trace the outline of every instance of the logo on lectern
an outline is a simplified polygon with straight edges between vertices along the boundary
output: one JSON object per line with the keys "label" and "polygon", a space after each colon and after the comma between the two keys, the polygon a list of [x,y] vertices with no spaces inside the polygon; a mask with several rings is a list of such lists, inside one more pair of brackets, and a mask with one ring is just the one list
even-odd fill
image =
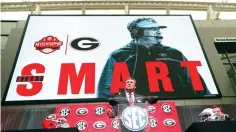
{"label": "logo on lectern", "polygon": [[124,126],[128,129],[132,131],[138,131],[143,130],[146,126],[148,122],[148,115],[146,111],[142,108],[137,106],[130,106],[128,107],[122,112],[121,119]]}
{"label": "logo on lectern", "polygon": [[164,125],[168,127],[171,127],[176,125],[176,121],[173,119],[165,119],[163,122]]}
{"label": "logo on lectern", "polygon": [[106,127],[106,123],[102,121],[98,121],[94,123],[93,126],[95,129],[104,129]]}

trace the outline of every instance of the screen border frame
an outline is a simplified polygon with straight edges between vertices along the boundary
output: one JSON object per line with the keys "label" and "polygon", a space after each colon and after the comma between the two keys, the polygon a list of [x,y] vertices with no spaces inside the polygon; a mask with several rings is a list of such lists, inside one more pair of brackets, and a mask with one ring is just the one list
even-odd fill
{"label": "screen border frame", "polygon": [[18,60],[20,51],[22,47],[23,41],[25,38],[25,36],[28,26],[31,16],[57,16],[80,16],[84,17],[91,16],[105,16],[103,17],[110,16],[154,16],[152,17],[159,16],[186,16],[190,17],[191,22],[198,40],[200,44],[201,48],[205,58],[210,71],[212,77],[214,81],[218,94],[212,94],[212,96],[183,97],[179,97],[169,98],[171,97],[164,98],[160,98],[160,100],[170,100],[197,99],[204,99],[221,98],[222,96],[222,94],[219,88],[219,86],[217,82],[208,58],[206,54],[206,52],[204,48],[195,24],[194,25],[194,21],[191,15],[185,15],[179,14],[181,15],[176,14],[172,15],[155,15],[151,14],[149,15],[147,14],[143,15],[145,14],[125,15],[124,14],[118,15],[98,15],[100,14],[94,15],[80,15],[82,14],[74,15],[69,15],[65,14],[61,15],[49,14],[45,14],[39,15],[29,14],[27,18],[26,22],[17,51],[12,68],[11,69],[10,76],[9,76],[5,91],[2,99],[2,104],[3,106],[18,105],[29,105],[48,104],[56,104],[75,103],[87,103],[102,102],[106,102],[109,100],[105,98],[90,98],[84,99],[86,98],[78,99],[61,99],[41,100],[34,100],[14,101],[6,101],[6,99],[10,86],[11,81],[15,70],[16,64]]}

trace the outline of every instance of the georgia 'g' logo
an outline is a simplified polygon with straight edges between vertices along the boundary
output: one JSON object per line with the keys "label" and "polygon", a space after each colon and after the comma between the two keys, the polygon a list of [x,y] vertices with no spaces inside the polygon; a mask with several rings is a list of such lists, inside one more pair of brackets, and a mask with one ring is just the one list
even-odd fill
{"label": "georgia 'g' logo", "polygon": [[146,126],[148,122],[148,115],[146,111],[142,108],[137,106],[130,106],[126,108],[122,113],[121,119],[124,126],[128,129],[132,131],[138,131],[143,130]]}
{"label": "georgia 'g' logo", "polygon": [[88,113],[88,109],[86,108],[80,108],[76,110],[76,114],[79,115],[87,115]]}
{"label": "georgia 'g' logo", "polygon": [[93,126],[95,129],[104,129],[106,127],[106,123],[102,121],[98,121],[94,123]]}
{"label": "georgia 'g' logo", "polygon": [[163,104],[162,107],[163,112],[168,113],[170,113],[172,110],[172,106],[168,104]]}
{"label": "georgia 'g' logo", "polygon": [[68,116],[71,112],[69,108],[61,108],[59,112],[60,115],[64,117]]}
{"label": "georgia 'g' logo", "polygon": [[99,116],[104,115],[105,111],[105,108],[102,106],[97,106],[95,109],[95,114]]}
{"label": "georgia 'g' logo", "polygon": [[56,119],[56,115],[55,114],[51,114],[47,116],[46,120],[52,120]]}
{"label": "georgia 'g' logo", "polygon": [[168,118],[170,119],[165,119],[163,122],[164,125],[168,127],[175,126],[176,125],[176,121],[174,119]]}
{"label": "georgia 'g' logo", "polygon": [[77,38],[73,40],[72,40],[71,44],[70,42],[71,47],[77,50],[88,51],[88,50],[92,50],[98,47],[100,43],[97,39],[89,37],[79,37],[81,38]]}
{"label": "georgia 'g' logo", "polygon": [[63,123],[65,124],[59,124],[55,127],[58,128],[70,128],[70,125],[67,123]]}
{"label": "georgia 'g' logo", "polygon": [[88,126],[87,122],[83,120],[81,120],[77,122],[76,125],[76,127],[79,128],[77,129],[81,131],[86,129]]}
{"label": "georgia 'g' logo", "polygon": [[119,120],[115,119],[112,121],[112,127],[117,130],[118,130],[120,125]]}
{"label": "georgia 'g' logo", "polygon": [[34,43],[34,47],[41,52],[45,54],[48,54],[60,49],[61,45],[62,47],[63,42],[61,41],[56,37],[50,35],[46,37],[44,37],[40,40]]}

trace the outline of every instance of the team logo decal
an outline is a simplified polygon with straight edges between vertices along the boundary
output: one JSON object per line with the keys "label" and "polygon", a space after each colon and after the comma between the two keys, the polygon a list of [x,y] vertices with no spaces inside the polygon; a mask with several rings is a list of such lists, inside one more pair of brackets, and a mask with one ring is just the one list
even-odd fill
{"label": "team logo decal", "polygon": [[59,39],[55,37],[50,35],[51,36],[44,37],[40,40],[34,43],[34,47],[41,52],[45,54],[48,54],[60,49],[61,45],[62,47],[63,42],[59,40]]}
{"label": "team logo decal", "polygon": [[102,106],[97,106],[95,109],[95,114],[99,116],[104,115],[105,111],[105,108]]}
{"label": "team logo decal", "polygon": [[172,106],[168,104],[163,104],[162,107],[162,111],[166,113],[170,113],[172,110]]}
{"label": "team logo decal", "polygon": [[113,128],[118,130],[120,125],[119,120],[115,119],[112,121],[112,126]]}
{"label": "team logo decal", "polygon": [[150,128],[156,128],[158,125],[158,123],[156,119],[152,118],[150,120],[149,126],[150,124]]}
{"label": "team logo decal", "polygon": [[138,131],[143,130],[146,126],[148,122],[148,115],[145,109],[142,108],[137,106],[130,106],[126,108],[122,113],[121,119],[124,126],[128,129],[132,131]]}
{"label": "team logo decal", "polygon": [[60,115],[64,117],[68,116],[71,112],[69,108],[61,108],[59,112]]}
{"label": "team logo decal", "polygon": [[168,127],[175,126],[176,122],[174,119],[165,119],[163,122],[164,125]]}
{"label": "team logo decal", "polygon": [[106,123],[102,121],[98,121],[94,123],[93,126],[95,129],[104,129],[106,127]]}
{"label": "team logo decal", "polygon": [[83,120],[78,121],[76,124],[76,128],[77,126],[78,130],[82,130],[81,131],[86,129],[88,126],[87,122]]}
{"label": "team logo decal", "polygon": [[152,113],[156,111],[156,108],[155,107],[150,105],[149,107],[148,105],[148,110],[151,114]]}
{"label": "team logo decal", "polygon": [[51,114],[47,116],[46,120],[52,120],[56,119],[56,114]]}
{"label": "team logo decal", "polygon": [[65,124],[59,124],[55,127],[58,128],[70,128],[70,125],[67,123],[63,123]]}
{"label": "team logo decal", "polygon": [[80,108],[76,110],[76,114],[79,115],[87,115],[88,113],[88,109],[86,108]]}

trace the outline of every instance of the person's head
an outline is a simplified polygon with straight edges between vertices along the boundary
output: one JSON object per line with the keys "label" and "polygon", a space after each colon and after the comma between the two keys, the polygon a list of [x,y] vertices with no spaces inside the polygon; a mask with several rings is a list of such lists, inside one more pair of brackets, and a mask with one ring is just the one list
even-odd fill
{"label": "person's head", "polygon": [[125,83],[126,83],[125,86],[125,90],[128,92],[134,92],[136,88],[136,80],[133,78],[128,78]]}
{"label": "person's head", "polygon": [[212,107],[214,114],[220,115],[223,114],[222,110],[223,109],[219,106],[216,105]]}
{"label": "person's head", "polygon": [[140,19],[133,20],[133,21],[129,23],[127,27],[131,34],[131,36],[135,41],[138,44],[143,45],[148,47],[152,45],[161,43],[161,41],[163,38],[161,34],[160,29],[164,28],[168,28],[166,26],[160,25],[152,18],[138,18]]}

